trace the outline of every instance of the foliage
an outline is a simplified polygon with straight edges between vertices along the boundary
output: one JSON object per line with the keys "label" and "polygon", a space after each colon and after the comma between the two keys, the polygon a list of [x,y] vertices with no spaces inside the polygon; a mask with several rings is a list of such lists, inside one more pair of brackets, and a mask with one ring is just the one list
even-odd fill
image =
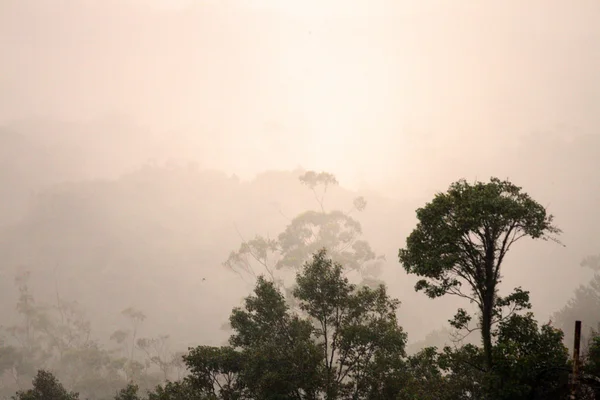
{"label": "foliage", "polygon": [[291,312],[284,296],[274,283],[259,276],[254,293],[245,300],[245,307],[234,309],[230,319],[234,333],[230,339],[231,346],[219,348],[197,347],[185,358],[191,374],[191,380],[207,393],[226,399],[256,398],[265,399],[285,399],[348,398],[365,399],[392,398],[399,393],[404,364],[406,335],[396,322],[396,312],[399,302],[389,298],[383,285],[374,290],[367,287],[358,288],[343,277],[343,267],[327,256],[324,249],[314,255],[311,262],[307,262],[297,276],[297,286],[293,293],[303,314],[297,315]]}
{"label": "foliage", "polygon": [[155,338],[139,338],[136,342],[136,347],[142,351],[146,355],[146,359],[151,363],[157,366],[160,370],[165,381],[169,379],[172,370],[176,368],[182,369],[180,361],[183,354],[181,353],[172,353],[169,348],[169,335],[160,335]]}
{"label": "foliage", "polygon": [[[547,238],[558,231],[543,208],[506,182],[496,180],[484,185],[455,184],[442,200],[435,200],[424,208],[416,231],[426,234],[406,248],[412,271],[424,278],[421,289],[432,297],[455,293],[474,301],[481,309],[490,288],[494,287],[492,304],[489,309],[490,347],[481,348],[472,344],[438,349],[429,346],[410,356],[405,355],[406,334],[398,324],[396,315],[399,302],[390,298],[384,285],[354,285],[351,271],[364,271],[374,255],[368,246],[360,248],[361,225],[349,215],[364,208],[367,202],[358,197],[351,212],[325,210],[326,193],[338,182],[332,174],[308,172],[300,180],[314,194],[320,209],[299,214],[275,240],[259,237],[243,244],[233,267],[241,272],[245,257],[256,258],[252,265],[256,279],[254,292],[230,316],[232,332],[228,346],[197,346],[186,354],[171,352],[169,335],[144,336],[146,315],[133,307],[122,312],[128,324],[110,337],[115,348],[105,348],[91,338],[91,327],[80,307],[57,296],[53,304],[38,303],[29,288],[27,272],[17,277],[19,323],[3,330],[6,337],[0,339],[0,379],[16,379],[11,393],[35,376],[33,389],[17,391],[15,399],[78,398],[77,392],[88,399],[201,400],[232,399],[395,399],[399,400],[432,399],[563,399],[569,364],[561,332],[549,324],[539,326],[531,313],[520,313],[531,308],[529,293],[519,287],[507,296],[499,296],[500,266],[511,244],[522,237]],[[585,387],[592,390],[598,371],[600,342],[593,336],[583,364]],[[470,326],[474,317],[460,308],[450,326],[468,334],[482,325],[482,315],[476,328]],[[296,272],[295,287],[285,287],[282,272]],[[534,228],[543,213],[547,227],[538,232]],[[595,258],[588,258],[585,265],[596,266]],[[489,258],[493,258],[492,273],[488,274]],[[491,368],[485,350],[491,350]]]}
{"label": "foliage", "polygon": [[[0,379],[10,377],[13,384],[0,385],[0,398],[14,392],[35,376],[41,370],[51,369],[56,377],[87,399],[105,399],[119,390],[126,382],[134,380],[138,384],[147,389],[155,386],[161,379],[165,380],[171,376],[173,370],[184,368],[180,353],[171,353],[168,348],[167,336],[163,335],[156,338],[139,338],[133,342],[145,317],[139,310],[128,308],[123,313],[130,321],[133,330],[119,330],[112,335],[112,339],[119,344],[119,349],[113,350],[105,348],[91,338],[91,326],[84,313],[77,303],[64,300],[57,291],[55,304],[45,304],[37,302],[29,286],[30,273],[21,269],[15,280],[19,293],[16,309],[21,317],[20,323],[2,328],[6,340],[0,340]],[[152,369],[152,365],[162,373],[159,377]],[[142,351],[138,356],[133,352],[134,348]]]}
{"label": "foliage", "polygon": [[[246,299],[244,309],[234,309],[230,318],[230,322],[234,332],[229,341],[241,354],[239,356],[242,363],[241,374],[238,388],[243,388],[240,392],[252,398],[294,398],[301,392],[311,393],[318,382],[318,349],[311,340],[311,324],[291,314],[283,296],[276,288],[272,282],[259,278],[254,294]],[[193,374],[194,368],[190,364],[190,370]]]}
{"label": "foliage", "polygon": [[68,392],[52,373],[44,370],[39,370],[33,381],[33,388],[26,391],[18,391],[13,398],[15,400],[79,400],[79,394],[74,392]]}
{"label": "foliage", "polygon": [[538,326],[531,313],[523,315],[514,314],[499,323],[493,333],[496,338],[493,349],[494,365],[491,370],[486,369],[484,353],[482,349],[472,345],[466,345],[459,348],[445,347],[439,358],[439,367],[447,373],[446,378],[453,394],[453,398],[460,399],[476,398],[485,399],[561,399],[566,388],[569,369],[567,351],[562,342],[562,332],[548,325]]}
{"label": "foliage", "polygon": [[[81,366],[81,360],[86,357],[98,361],[101,357],[99,349],[90,338],[90,325],[83,312],[76,303],[64,301],[57,292],[55,305],[46,305],[37,303],[29,287],[29,281],[30,275],[28,271],[20,270],[15,279],[15,283],[19,291],[19,296],[16,307],[21,319],[21,323],[4,328],[9,341],[0,347],[0,352],[3,356],[0,368],[13,376],[16,386],[20,387],[25,381],[33,378],[37,369],[52,366],[63,372],[68,372],[71,378],[69,382],[70,386],[76,386],[77,381],[83,381],[85,370],[76,368]],[[96,364],[94,374],[97,376],[101,369],[100,365]]]}
{"label": "foliage", "polygon": [[470,344],[453,348],[447,346],[439,353],[432,347],[407,358],[404,351],[406,335],[397,324],[395,315],[398,302],[388,297],[383,286],[376,289],[355,287],[343,274],[343,267],[335,262],[322,250],[316,254],[297,276],[297,286],[293,292],[303,317],[292,314],[283,296],[272,282],[259,277],[254,294],[247,298],[244,309],[235,309],[230,320],[234,329],[228,348],[195,348],[187,359],[192,374],[190,379],[209,394],[226,399],[287,398],[310,399],[377,399],[384,398],[407,399],[561,399],[564,394],[569,368],[567,351],[562,342],[562,332],[548,325],[538,326],[531,313],[520,315],[518,310],[530,308],[528,292],[518,289],[510,296],[498,297],[494,308],[493,351],[494,366],[488,370],[484,349]]}
{"label": "foliage", "polygon": [[[324,198],[328,188],[331,186],[338,185],[339,183],[336,178],[333,174],[324,172],[318,173],[312,171],[308,171],[299,178],[300,182],[305,185],[309,187],[314,194],[316,199],[320,206],[322,212],[325,213],[324,202]],[[319,196],[316,189],[320,186],[322,186],[322,194]]]}
{"label": "foliage", "polygon": [[498,399],[530,399],[534,394],[537,399],[547,399],[561,394],[567,383],[569,369],[568,360],[568,352],[563,343],[563,332],[549,325],[543,325],[539,327],[531,312],[524,315],[514,315],[500,323],[497,335],[497,342],[494,348],[494,374],[496,378],[492,385]]}
{"label": "foliage", "polygon": [[348,272],[357,272],[365,284],[376,284],[375,277],[384,258],[376,255],[367,241],[360,239],[362,232],[361,224],[350,215],[355,211],[363,211],[367,204],[363,197],[354,198],[352,209],[346,212],[338,210],[327,211],[324,205],[325,195],[330,187],[339,185],[334,175],[324,172],[319,173],[308,171],[299,177],[300,182],[311,190],[319,206],[319,210],[308,210],[301,213],[291,220],[283,232],[274,239],[257,235],[252,239],[244,240],[237,251],[232,252],[224,264],[228,267],[240,274],[248,275],[255,279],[261,274],[265,274],[281,288],[285,287],[285,277],[280,273],[286,270],[298,271],[311,256],[322,248],[327,248],[332,258],[342,264]]}
{"label": "foliage", "polygon": [[182,379],[184,380],[173,382],[167,382],[163,385],[157,386],[154,391],[149,392],[148,396],[148,400],[214,400],[215,396],[205,396],[193,385],[189,379]]}
{"label": "foliage", "polygon": [[184,357],[186,364],[190,366],[193,386],[201,392],[213,396],[219,395],[223,398],[235,398],[235,394],[240,390],[240,386],[238,377],[242,369],[242,363],[241,354],[230,347],[224,347],[220,348],[205,346],[198,346],[197,348],[191,349],[190,353]]}
{"label": "foliage", "polygon": [[[433,200],[424,207],[417,210],[418,225],[407,239],[406,248],[399,251],[399,259],[407,272],[423,277],[415,286],[416,291],[423,290],[428,296],[434,298],[448,294],[460,296],[476,304],[480,312],[479,325],[481,330],[487,369],[492,368],[492,328],[496,306],[501,301],[497,294],[498,285],[501,281],[501,266],[512,245],[524,237],[556,240],[550,235],[560,233],[559,229],[552,225],[553,217],[547,214],[545,208],[533,200],[517,186],[508,181],[491,178],[490,183],[477,183],[472,185],[463,180],[453,183],[446,193],[437,194]],[[504,299],[505,306],[512,303],[521,308],[522,295],[518,291]],[[457,317],[457,326],[464,326],[471,319],[464,310],[459,310]],[[461,288],[464,284],[468,287],[467,291]]]}
{"label": "foliage", "polygon": [[588,352],[586,356],[585,369],[587,373],[600,377],[600,333],[596,330],[591,338],[590,338],[588,346]]}
{"label": "foliage", "polygon": [[126,387],[120,390],[114,398],[114,400],[141,400],[138,394],[139,388],[139,386],[135,384],[130,382],[131,383],[128,383]]}
{"label": "foliage", "polygon": [[[594,274],[586,285],[580,285],[574,292],[572,297],[564,307],[553,315],[553,324],[565,332],[565,339],[567,344],[571,349],[574,340],[573,333],[573,325],[575,320],[580,320],[584,322],[587,327],[594,327],[600,323],[600,292],[600,266],[599,262],[600,256],[588,256],[581,262],[581,266],[593,270]],[[585,344],[590,338],[588,329],[582,330],[582,342]]]}
{"label": "foliage", "polygon": [[596,399],[600,398],[600,329],[593,331],[588,343],[587,351],[583,359],[582,371],[583,373],[583,382],[584,390],[591,398]]}
{"label": "foliage", "polygon": [[456,394],[451,385],[452,381],[447,378],[439,367],[439,363],[440,355],[435,347],[428,347],[423,349],[414,355],[408,357],[406,364],[406,370],[403,381],[404,385],[398,396],[398,400],[449,400],[459,399]]}
{"label": "foliage", "polygon": [[406,335],[397,324],[396,313],[399,302],[389,298],[383,284],[374,290],[364,286],[359,290],[344,277],[342,265],[327,257],[324,249],[313,255],[313,261],[306,264],[303,270],[297,277],[297,286],[293,295],[299,300],[301,309],[314,321],[314,335],[323,352],[324,380],[324,391],[328,397],[339,395],[359,397],[383,395],[389,382],[384,377],[399,367],[398,362],[405,354]]}

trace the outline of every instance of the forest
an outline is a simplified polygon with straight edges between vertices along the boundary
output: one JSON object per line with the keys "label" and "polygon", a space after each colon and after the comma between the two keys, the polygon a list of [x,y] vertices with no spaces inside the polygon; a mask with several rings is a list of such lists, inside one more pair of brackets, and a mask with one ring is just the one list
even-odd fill
{"label": "forest", "polygon": [[567,2],[559,0],[499,1],[439,0],[0,0],[0,383],[1,400],[600,400],[600,23],[600,1]]}
{"label": "forest", "polygon": [[[332,173],[298,170],[293,184],[287,174],[279,174],[280,187],[263,182],[261,190],[283,191],[295,184],[312,204],[289,220],[281,209],[277,210],[287,221],[280,234],[244,236],[236,225],[238,242],[220,264],[233,282],[243,282],[251,293],[227,312],[222,304],[211,305],[222,318],[208,318],[194,326],[172,322],[171,331],[185,330],[208,341],[175,341],[160,324],[154,326],[166,333],[148,335],[144,328],[150,316],[132,305],[119,311],[119,327],[109,332],[110,321],[100,315],[93,320],[105,325],[96,331],[81,304],[88,294],[99,310],[129,297],[134,304],[136,291],[149,290],[154,298],[143,302],[157,316],[166,309],[165,300],[186,302],[186,293],[206,285],[223,285],[228,281],[212,282],[216,274],[192,272],[186,286],[172,280],[172,270],[153,262],[152,250],[160,249],[175,263],[188,254],[176,248],[160,248],[168,228],[159,229],[154,237],[145,233],[146,262],[138,275],[119,268],[128,252],[117,253],[127,235],[112,237],[98,230],[80,230],[106,200],[100,188],[85,188],[57,187],[39,197],[32,214],[45,215],[46,220],[35,217],[37,227],[26,226],[30,235],[51,235],[44,226],[61,218],[62,244],[76,224],[80,233],[72,232],[68,251],[85,231],[87,248],[72,260],[59,256],[72,267],[90,265],[91,270],[17,267],[13,279],[15,323],[2,326],[0,366],[4,399],[527,399],[600,399],[600,335],[599,330],[600,256],[588,256],[581,265],[594,273],[592,280],[575,291],[570,302],[547,322],[533,314],[531,292],[519,285],[511,291],[503,283],[504,271],[512,268],[508,251],[540,241],[562,248],[561,230],[547,209],[509,180],[470,181],[458,180],[416,209],[416,222],[398,245],[399,268],[417,279],[412,290],[436,304],[456,297],[454,318],[425,338],[415,338],[403,323],[402,307],[412,307],[391,295],[383,272],[387,260],[366,238],[359,218],[371,205],[363,195],[349,198],[346,207],[330,208],[330,203],[340,204],[339,182]],[[174,176],[185,181],[186,191],[191,178],[218,182],[223,202],[234,195],[239,179],[183,168],[148,167],[111,189],[136,194],[118,215],[100,214],[102,224],[133,225],[131,218],[142,213],[140,199],[162,173],[168,173],[172,200]],[[573,328],[576,317],[597,326],[583,330],[577,380],[573,381]],[[58,279],[60,269],[65,282],[76,279],[89,282],[73,288]],[[23,258],[14,245],[3,249],[6,255]],[[39,256],[48,259],[52,249],[38,249]],[[216,207],[216,202],[195,203],[200,208]],[[46,288],[41,301],[34,288]],[[221,333],[216,344],[210,330]],[[93,285],[104,287],[105,294],[92,289]]]}

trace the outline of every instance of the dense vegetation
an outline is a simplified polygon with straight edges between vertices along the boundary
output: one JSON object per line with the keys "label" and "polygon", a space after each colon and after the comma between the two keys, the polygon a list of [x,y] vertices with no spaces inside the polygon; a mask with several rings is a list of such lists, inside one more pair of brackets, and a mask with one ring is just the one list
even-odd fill
{"label": "dense vegetation", "polygon": [[[171,350],[168,334],[149,337],[139,335],[147,315],[131,306],[121,312],[125,325],[111,334],[109,344],[102,344],[92,338],[90,323],[77,303],[64,300],[57,289],[53,305],[37,302],[29,286],[30,272],[22,269],[16,277],[20,321],[3,329],[5,335],[0,347],[0,367],[3,395],[21,399],[352,399],[567,399],[571,364],[563,332],[550,323],[539,324],[532,313],[529,292],[519,287],[505,297],[499,294],[505,257],[514,242],[527,236],[558,241],[553,235],[560,233],[546,209],[512,183],[493,178],[487,183],[457,182],[417,211],[418,223],[398,255],[406,272],[422,277],[415,288],[431,297],[456,295],[474,304],[475,320],[469,311],[461,308],[450,322],[453,346],[426,347],[413,354],[406,353],[407,334],[398,318],[399,301],[391,297],[378,275],[378,263],[382,260],[362,237],[361,224],[350,214],[364,210],[368,204],[363,197],[355,198],[349,211],[326,211],[324,198],[328,188],[338,183],[333,174],[306,172],[299,177],[319,203],[319,210],[302,212],[274,239],[258,236],[244,242],[225,262],[226,266],[253,281],[254,290],[241,307],[234,307],[229,319],[230,338],[225,346],[198,345],[183,353]],[[591,330],[586,338],[579,398],[594,399],[600,388],[600,334]],[[598,297],[597,273],[588,287],[579,288],[572,302],[556,316],[567,332],[574,310],[597,312],[590,303]],[[481,345],[464,339],[474,330],[481,331]],[[590,256],[583,264],[597,271],[598,259]],[[25,389],[30,380],[33,388]]]}

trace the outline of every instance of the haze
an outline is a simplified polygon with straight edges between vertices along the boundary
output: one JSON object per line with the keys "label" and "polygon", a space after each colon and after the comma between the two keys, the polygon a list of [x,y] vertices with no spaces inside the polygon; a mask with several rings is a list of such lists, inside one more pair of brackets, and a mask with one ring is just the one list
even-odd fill
{"label": "haze", "polygon": [[[413,342],[446,324],[458,304],[452,300],[433,301],[413,291],[415,279],[404,274],[396,255],[416,221],[414,211],[457,179],[509,178],[547,207],[563,230],[565,248],[544,242],[522,244],[512,252],[504,270],[507,289],[519,285],[531,291],[535,313],[543,320],[566,304],[574,289],[591,275],[578,265],[584,257],[600,253],[600,45],[600,3],[594,0],[572,2],[540,0],[491,2],[445,1],[142,0],[3,0],[0,4],[0,297],[2,319],[11,320],[16,294],[12,282],[16,266],[30,268],[39,298],[52,297],[58,279],[64,297],[76,298],[85,306],[98,336],[106,337],[119,323],[121,309],[133,305],[149,314],[147,332],[169,333],[184,346],[205,343],[219,344],[227,334],[220,327],[251,286],[219,264],[239,246],[240,236],[275,235],[285,227],[286,218],[313,206],[312,195],[296,181],[299,169],[332,172],[341,183],[328,204],[341,208],[355,195],[364,195],[369,207],[359,218],[374,250],[387,256],[382,278],[402,303],[400,320]],[[107,299],[112,283],[96,276],[110,266],[119,271],[122,287]]]}

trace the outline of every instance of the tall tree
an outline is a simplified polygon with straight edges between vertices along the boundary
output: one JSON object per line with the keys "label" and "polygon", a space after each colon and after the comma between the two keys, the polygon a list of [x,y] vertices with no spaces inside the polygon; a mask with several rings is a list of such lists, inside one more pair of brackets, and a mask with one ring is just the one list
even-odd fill
{"label": "tall tree", "polygon": [[[470,184],[463,180],[453,183],[447,192],[437,194],[431,202],[417,210],[418,225],[407,238],[406,248],[399,250],[399,259],[407,273],[424,277],[414,286],[417,291],[423,290],[429,297],[434,298],[448,294],[460,296],[476,304],[479,310],[479,327],[481,331],[486,367],[490,370],[493,364],[492,343],[492,327],[497,303],[503,299],[498,296],[498,286],[501,281],[501,268],[506,255],[514,243],[524,237],[558,240],[550,235],[560,233],[559,229],[552,224],[553,218],[544,207],[535,201],[519,187],[508,181],[491,178],[490,182]],[[462,308],[457,315],[457,325],[464,326],[470,318]],[[506,298],[505,302],[517,304],[520,297],[518,292]],[[465,284],[469,290],[463,290]]]}
{"label": "tall tree", "polygon": [[297,286],[293,292],[299,306],[299,313],[294,313],[282,293],[272,281],[259,277],[253,294],[246,299],[244,308],[234,308],[230,319],[234,334],[230,338],[231,346],[216,348],[200,347],[193,349],[185,359],[191,374],[190,380],[207,395],[218,395],[222,398],[233,399],[249,398],[315,400],[396,398],[402,389],[405,376],[405,354],[406,334],[397,322],[396,313],[399,302],[389,297],[383,285],[375,289],[364,286],[360,288],[350,283],[343,273],[343,267],[328,257],[325,250],[321,250],[297,273]]}
{"label": "tall tree", "polygon": [[366,287],[358,288],[343,277],[343,266],[329,258],[323,249],[313,255],[313,261],[305,263],[303,270],[297,275],[297,287],[294,291],[294,295],[299,301],[301,310],[309,316],[314,325],[313,333],[322,351],[323,380],[324,384],[323,390],[326,399],[347,398],[388,398],[403,369],[402,359],[405,355],[406,334],[398,324],[396,316],[399,301],[389,297],[383,284],[374,289]]}
{"label": "tall tree", "polygon": [[[356,197],[350,209],[346,211],[325,209],[325,196],[331,188],[338,185],[336,177],[332,173],[308,171],[299,177],[299,182],[311,190],[318,205],[318,210],[308,210],[291,219],[285,230],[275,238],[271,238],[258,235],[251,239],[243,241],[238,250],[231,253],[224,265],[243,276],[249,276],[254,279],[263,274],[280,288],[285,289],[283,271],[299,271],[304,263],[322,248],[326,248],[333,259],[343,265],[346,273],[353,272],[358,274],[365,284],[377,284],[376,277],[384,258],[376,254],[366,240],[361,239],[362,229],[360,222],[353,217],[352,213],[364,211],[367,204],[363,197]],[[291,291],[287,291],[288,297],[291,297]]]}

